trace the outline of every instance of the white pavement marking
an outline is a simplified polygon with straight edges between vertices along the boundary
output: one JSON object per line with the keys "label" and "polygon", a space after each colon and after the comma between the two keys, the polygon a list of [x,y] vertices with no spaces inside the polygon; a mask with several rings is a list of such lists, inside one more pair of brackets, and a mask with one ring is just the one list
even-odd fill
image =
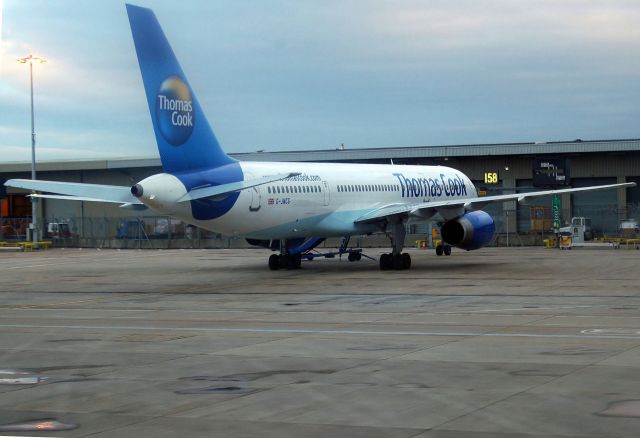
{"label": "white pavement marking", "polygon": [[[172,252],[166,251],[168,252],[149,254],[126,254],[127,257],[120,256],[118,257],[101,258],[92,259],[82,258],[82,263],[92,262],[117,261],[127,261],[127,259],[144,257],[145,258],[163,256],[172,254]],[[71,257],[63,261],[56,263],[44,263],[28,265],[11,266],[2,268],[5,270],[24,269],[38,267],[47,267],[51,266],[78,263],[78,257]],[[31,259],[13,259],[12,263],[28,262]],[[49,260],[52,258],[46,258],[42,259],[34,259],[38,261],[45,260]],[[59,257],[54,259],[59,260]]]}
{"label": "white pavement marking", "polygon": [[435,332],[413,331],[386,331],[364,330],[333,330],[313,329],[291,328],[275,329],[248,327],[243,328],[233,327],[219,327],[215,328],[197,327],[171,327],[149,326],[107,326],[75,325],[46,325],[24,324],[0,324],[0,328],[47,329],[103,330],[144,330],[179,331],[221,333],[260,333],[283,334],[318,334],[341,335],[361,335],[400,336],[440,336],[463,337],[490,337],[541,338],[548,338],[583,339],[589,338],[608,339],[640,339],[640,336],[623,335],[556,334],[505,333],[459,332]]}
{"label": "white pavement marking", "polygon": [[592,305],[579,305],[575,306],[565,306],[543,307],[526,307],[516,308],[494,309],[471,310],[467,313],[478,313],[493,312],[516,311],[526,311],[549,310],[571,309],[582,308],[586,308],[595,307]]}
{"label": "white pavement marking", "polygon": [[590,329],[582,330],[581,333],[587,335],[616,335],[623,336],[627,337],[636,335],[640,335],[640,329],[629,329],[624,328],[620,329]]}

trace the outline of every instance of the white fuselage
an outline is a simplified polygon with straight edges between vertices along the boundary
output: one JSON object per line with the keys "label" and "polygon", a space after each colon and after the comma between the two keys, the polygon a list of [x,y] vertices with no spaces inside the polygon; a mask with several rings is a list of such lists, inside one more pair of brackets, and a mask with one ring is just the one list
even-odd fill
{"label": "white fuselage", "polygon": [[423,203],[477,197],[476,190],[469,178],[461,172],[445,166],[424,166],[318,163],[240,162],[245,180],[294,171],[301,174],[294,177],[242,190],[232,208],[220,217],[210,220],[198,220],[193,217],[190,202],[175,202],[188,191],[175,176],[168,174],[158,174],[146,179],[147,195],[140,199],[147,205],[158,212],[175,216],[188,223],[223,234],[262,239],[278,239],[313,236],[324,237],[366,234],[377,231],[384,231],[379,224],[354,224],[356,220],[364,214],[391,204]]}

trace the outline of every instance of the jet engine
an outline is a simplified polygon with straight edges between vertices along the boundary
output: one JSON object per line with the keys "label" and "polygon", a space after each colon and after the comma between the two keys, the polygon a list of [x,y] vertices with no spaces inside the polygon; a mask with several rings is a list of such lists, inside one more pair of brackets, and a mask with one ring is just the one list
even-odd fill
{"label": "jet engine", "polygon": [[467,250],[471,250],[478,249],[488,244],[491,240],[495,232],[495,224],[493,218],[487,213],[481,210],[477,211],[469,212],[458,218],[445,222],[441,229],[441,234],[444,241],[450,245]]}

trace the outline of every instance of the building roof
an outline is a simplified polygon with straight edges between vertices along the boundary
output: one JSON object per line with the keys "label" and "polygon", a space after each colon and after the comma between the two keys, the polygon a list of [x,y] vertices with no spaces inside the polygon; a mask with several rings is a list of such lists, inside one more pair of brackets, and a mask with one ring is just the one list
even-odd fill
{"label": "building roof", "polygon": [[[627,139],[583,141],[578,139],[574,141],[486,144],[427,146],[349,149],[315,150],[285,151],[241,153],[229,154],[240,161],[324,162],[379,160],[427,158],[529,155],[533,156],[549,154],[618,153],[634,151],[640,153],[640,139]],[[160,158],[127,158],[123,159],[69,161],[46,161],[37,163],[37,171],[91,170],[125,168],[161,167]],[[25,172],[30,170],[31,166],[30,162],[0,163],[0,172]]]}

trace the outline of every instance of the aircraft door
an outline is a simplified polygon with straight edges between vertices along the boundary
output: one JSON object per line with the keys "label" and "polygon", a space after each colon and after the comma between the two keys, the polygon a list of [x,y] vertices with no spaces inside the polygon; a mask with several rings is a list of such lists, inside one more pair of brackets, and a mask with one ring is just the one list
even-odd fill
{"label": "aircraft door", "polygon": [[249,189],[250,192],[252,197],[251,202],[249,209],[250,212],[256,212],[260,210],[261,206],[261,186],[256,186]]}

